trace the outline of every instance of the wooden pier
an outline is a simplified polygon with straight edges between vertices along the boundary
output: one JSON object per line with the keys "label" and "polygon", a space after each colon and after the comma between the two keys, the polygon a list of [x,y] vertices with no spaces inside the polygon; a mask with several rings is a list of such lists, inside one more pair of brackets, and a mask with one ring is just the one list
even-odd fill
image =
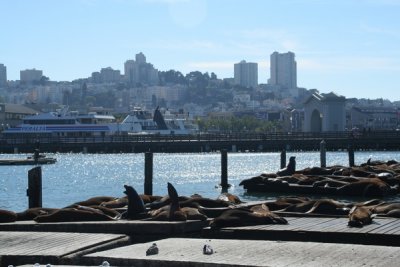
{"label": "wooden pier", "polygon": [[[161,266],[203,266],[321,266],[337,266],[338,262],[343,266],[398,266],[398,256],[400,252],[400,219],[390,218],[374,218],[373,223],[360,228],[347,227],[348,218],[344,217],[286,217],[288,225],[262,225],[211,229],[206,226],[207,222],[190,221],[184,222],[131,221],[99,222],[49,223],[36,223],[31,221],[0,224],[0,266],[21,264],[50,263],[54,266],[58,264],[68,264],[92,266],[98,266],[105,260],[113,266]],[[154,241],[158,246],[160,251],[158,255],[146,256],[145,251]],[[204,255],[201,248],[207,243],[216,251],[213,255]]]}
{"label": "wooden pier", "polygon": [[374,150],[400,150],[400,131],[374,131],[355,135],[350,132],[296,132],[274,133],[259,133],[240,132],[230,133],[226,132],[216,133],[202,133],[191,135],[117,135],[98,137],[35,137],[34,139],[30,137],[0,136],[0,153],[13,153],[17,151],[21,153],[30,153],[36,145],[36,141],[40,143],[41,152],[53,152],[116,153],[123,152],[127,153],[160,152],[166,153],[201,152],[221,151],[223,148],[233,152],[240,151],[249,151],[272,152],[280,151],[284,148],[290,150],[315,151],[320,149],[320,142],[325,139],[327,151],[334,150],[345,150],[350,147],[355,150],[361,149]]}
{"label": "wooden pier", "polygon": [[63,262],[72,263],[82,255],[97,251],[130,244],[128,237],[124,235],[102,234],[68,233],[40,232],[0,232],[0,265],[3,266],[31,263],[31,267],[36,262],[57,264]]}
{"label": "wooden pier", "polygon": [[[113,266],[145,266],[149,267],[168,266],[218,267],[227,266],[261,266],[284,267],[294,266],[298,267],[309,266],[348,266],[357,267],[372,266],[376,267],[381,266],[390,267],[399,266],[399,260],[400,247],[390,247],[370,246],[308,242],[257,241],[251,240],[201,239],[180,239],[164,239],[156,242],[160,253],[156,255],[146,256],[146,251],[152,243],[137,244],[87,255],[81,259],[86,264],[95,264],[105,260]],[[214,250],[213,255],[203,255],[203,248],[204,244],[209,244]]]}

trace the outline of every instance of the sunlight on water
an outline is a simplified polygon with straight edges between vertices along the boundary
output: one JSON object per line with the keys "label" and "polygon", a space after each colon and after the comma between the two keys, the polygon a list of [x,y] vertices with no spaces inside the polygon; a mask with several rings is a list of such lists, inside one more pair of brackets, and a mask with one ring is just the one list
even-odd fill
{"label": "sunlight on water", "polygon": [[[63,207],[88,198],[102,195],[119,197],[124,195],[124,183],[134,186],[139,193],[143,193],[144,175],[144,154],[49,154],[46,156],[58,158],[56,164],[42,166],[43,186],[43,207]],[[179,194],[189,196],[195,193],[208,197],[215,198],[221,193],[219,188],[221,168],[221,158],[219,153],[175,154],[161,154],[154,154],[153,161],[154,168],[153,173],[153,194],[158,195],[167,195],[167,182],[172,183],[177,189]],[[228,182],[233,185],[229,192],[236,194],[244,200],[252,200],[277,197],[273,194],[247,194],[239,184],[241,180],[265,173],[278,171],[280,167],[280,153],[228,153]],[[26,195],[28,171],[34,166],[0,166],[0,209],[8,209],[18,211],[28,208],[28,199]],[[287,152],[287,160],[291,156],[296,156],[296,169],[301,169],[320,165],[320,156],[318,152]],[[399,152],[368,152],[355,152],[355,164],[361,164],[371,158],[375,160],[387,160],[391,159],[400,160]],[[348,166],[348,152],[327,152],[327,166],[340,165]],[[24,158],[28,155],[21,154],[15,155],[3,154],[1,158]]]}

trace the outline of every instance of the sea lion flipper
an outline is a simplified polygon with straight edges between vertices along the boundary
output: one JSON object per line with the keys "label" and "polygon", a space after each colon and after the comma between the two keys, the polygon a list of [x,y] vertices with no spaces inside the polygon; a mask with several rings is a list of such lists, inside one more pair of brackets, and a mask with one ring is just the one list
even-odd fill
{"label": "sea lion flipper", "polygon": [[168,182],[168,186],[167,184],[168,190],[168,194],[171,200],[171,201],[178,200],[178,194],[175,188],[172,184]]}
{"label": "sea lion flipper", "polygon": [[177,192],[175,188],[172,184],[168,182],[167,186],[168,190],[168,194],[171,201],[170,207],[169,216],[170,219],[174,218],[175,211],[176,212],[180,210],[178,193]]}
{"label": "sea lion flipper", "polygon": [[142,199],[137,192],[133,187],[128,185],[124,185],[125,189],[124,193],[127,195],[128,199],[128,209],[126,215],[127,219],[133,219],[137,217],[140,213],[144,213],[146,210],[144,203]]}

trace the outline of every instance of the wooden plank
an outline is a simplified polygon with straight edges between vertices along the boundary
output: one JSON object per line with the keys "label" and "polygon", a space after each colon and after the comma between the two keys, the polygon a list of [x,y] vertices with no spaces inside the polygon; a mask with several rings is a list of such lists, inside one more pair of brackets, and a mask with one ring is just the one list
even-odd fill
{"label": "wooden plank", "polygon": [[97,251],[96,247],[113,247],[114,244],[119,244],[122,240],[126,240],[125,245],[128,239],[125,235],[105,234],[75,233],[63,233],[41,232],[9,232],[5,231],[0,233],[0,251],[2,266],[6,263],[15,265],[36,262],[39,260],[50,260],[55,264],[62,260],[62,258],[69,258],[71,260],[73,255],[77,255],[81,252],[86,251]]}
{"label": "wooden plank", "polygon": [[[383,266],[387,267],[398,266],[398,256],[400,252],[400,247],[369,246],[363,245],[341,244],[309,242],[294,242],[260,241],[251,240],[201,239],[170,238],[156,241],[159,251],[158,255],[146,256],[146,250],[152,243],[137,244],[91,254],[82,257],[82,264],[97,264],[102,260],[107,260],[111,265],[138,266],[195,266],[209,267],[218,266],[272,266],[276,267],[303,266]],[[213,247],[215,253],[211,255],[203,255],[202,246],[207,243]]]}
{"label": "wooden plank", "polygon": [[316,218],[308,218],[309,220],[306,224],[300,225],[296,228],[293,230],[297,230],[306,231],[310,229],[313,230],[317,227],[321,225],[331,224],[332,222],[337,220],[334,218],[320,218],[317,220],[314,219]]}
{"label": "wooden plank", "polygon": [[387,230],[387,229],[392,227],[394,225],[398,225],[399,223],[399,219],[393,219],[377,220],[378,219],[374,220],[376,227],[371,229],[368,233],[375,233],[384,234]]}

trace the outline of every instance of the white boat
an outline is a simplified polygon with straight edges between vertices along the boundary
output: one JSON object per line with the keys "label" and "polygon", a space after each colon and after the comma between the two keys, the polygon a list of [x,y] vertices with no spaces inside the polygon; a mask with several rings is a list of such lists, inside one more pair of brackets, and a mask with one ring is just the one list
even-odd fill
{"label": "white boat", "polygon": [[92,113],[80,115],[75,112],[68,112],[64,111],[44,113],[25,117],[20,125],[7,129],[2,132],[5,136],[21,136],[19,135],[38,137],[87,137],[132,134],[160,134],[164,135],[173,134],[179,135],[196,133],[198,129],[195,125],[185,124],[185,120],[181,119],[171,119],[165,120],[158,107],[154,112],[153,116],[148,112],[138,109],[133,110],[121,123],[117,122],[115,117],[111,115],[100,115],[96,113]]}

